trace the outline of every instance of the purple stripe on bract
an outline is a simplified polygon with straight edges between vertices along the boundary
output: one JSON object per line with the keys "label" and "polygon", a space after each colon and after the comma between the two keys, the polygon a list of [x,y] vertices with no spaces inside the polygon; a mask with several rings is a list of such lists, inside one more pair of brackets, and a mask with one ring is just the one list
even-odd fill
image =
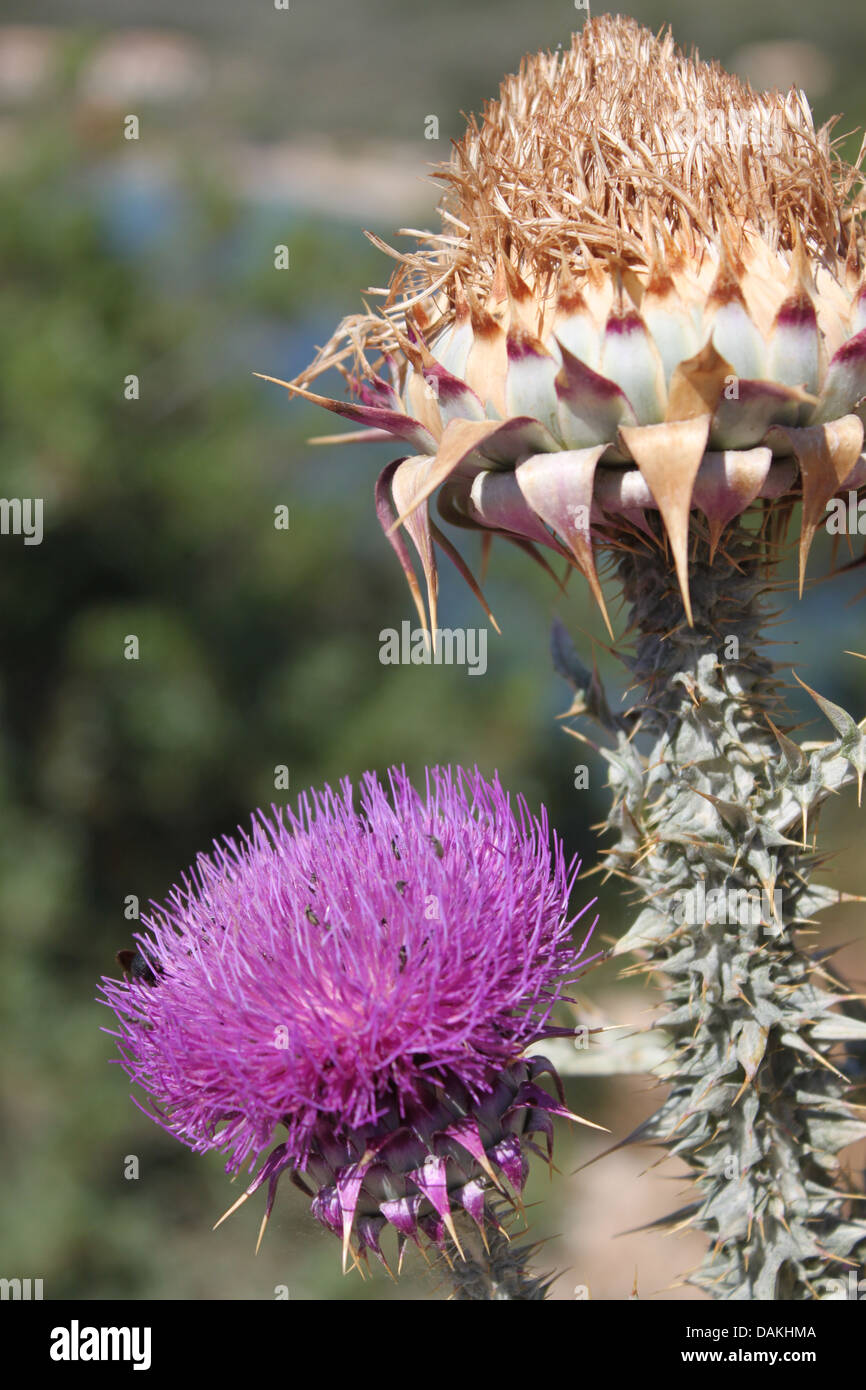
{"label": "purple stripe on bract", "polygon": [[384,1267],[386,1263],[380,1245],[380,1236],[387,1223],[384,1217],[363,1216],[359,1219],[357,1228],[359,1247],[361,1251],[371,1250]]}
{"label": "purple stripe on bract", "polygon": [[[724,526],[741,514],[757,499],[766,483],[772,464],[772,451],[766,447],[752,450],[721,453],[708,452],[704,456],[693,489],[692,504],[701,510],[707,518],[710,526],[711,546],[714,552]],[[791,482],[796,477],[796,470],[791,468]]]}
{"label": "purple stripe on bract", "polygon": [[526,1134],[544,1133],[548,1162],[552,1157],[554,1132],[553,1121],[550,1114],[540,1108],[532,1108],[529,1113],[526,1124]]}
{"label": "purple stripe on bract", "polygon": [[343,1213],[336,1187],[321,1188],[313,1199],[311,1205],[312,1215],[330,1230],[336,1236],[341,1236],[343,1228]]}
{"label": "purple stripe on bract", "polygon": [[709,436],[709,446],[715,450],[751,449],[760,445],[768,429],[775,424],[793,426],[797,424],[803,394],[795,389],[768,381],[741,378],[731,385],[731,391],[737,391],[730,399],[723,394],[714,413]]}
{"label": "purple stripe on bract", "polygon": [[844,343],[833,356],[829,365],[819,400],[809,424],[823,424],[838,419],[850,413],[866,394],[866,328]]}
{"label": "purple stripe on bract", "polygon": [[474,391],[464,382],[449,372],[437,361],[424,366],[421,375],[434,392],[444,427],[452,417],[473,420],[481,420],[485,418],[484,406]]}
{"label": "purple stripe on bract", "polygon": [[365,405],[385,408],[399,413],[401,409],[401,403],[399,397],[394,389],[380,377],[375,375],[369,378],[356,379],[352,378],[350,382],[352,390],[359,396]]}
{"label": "purple stripe on bract", "polygon": [[440,1132],[444,1138],[450,1141],[466,1152],[474,1159],[479,1162],[486,1162],[486,1154],[477,1119],[473,1116],[467,1116],[450,1124],[446,1130]]}
{"label": "purple stripe on bract", "polygon": [[418,421],[399,410],[390,410],[379,406],[337,401],[314,393],[305,388],[263,375],[262,379],[283,386],[293,394],[343,417],[371,428],[380,428],[397,438],[403,439],[415,445],[419,452],[433,454],[436,450],[436,441],[427,429]]}
{"label": "purple stripe on bract", "polygon": [[532,1107],[540,1109],[554,1115],[569,1117],[571,1113],[564,1104],[554,1098],[546,1091],[533,1082],[528,1081],[521,1084],[514,1102],[512,1109],[517,1109],[523,1107]]}
{"label": "purple stripe on bract", "polygon": [[563,365],[553,384],[559,403],[558,414],[560,433],[567,447],[571,449],[580,449],[603,443],[614,444],[620,424],[637,424],[637,418],[624,393],[616,383],[594,371],[574,357],[560,343]]}
{"label": "purple stripe on bract", "polygon": [[815,308],[810,298],[802,291],[786,299],[779,310],[771,333],[767,377],[788,386],[800,386],[814,395],[819,390],[821,357],[820,335]]}
{"label": "purple stripe on bract", "polygon": [[481,1229],[483,1229],[485,1218],[485,1204],[487,1191],[483,1181],[476,1179],[472,1179],[457,1190],[457,1199],[462,1207]]}
{"label": "purple stripe on bract", "polygon": [[536,418],[528,416],[517,416],[504,421],[501,426],[479,444],[478,453],[492,462],[511,467],[533,454],[558,451],[559,445],[548,429]]}
{"label": "purple stripe on bract", "polygon": [[355,1163],[339,1171],[336,1176],[336,1187],[343,1215],[343,1221],[344,1231],[351,1228],[358,1202],[359,1196],[364,1179],[366,1164],[360,1163]]}
{"label": "purple stripe on bract", "polygon": [[528,336],[522,333],[509,332],[507,336],[506,349],[509,360],[518,362],[534,359],[542,362],[548,358],[548,354],[540,349]]}
{"label": "purple stripe on bract", "polygon": [[817,328],[817,316],[814,306],[810,300],[801,295],[789,297],[781,306],[776,317],[776,325],[781,326],[799,328]]}
{"label": "purple stripe on bract", "polygon": [[429,1154],[421,1166],[406,1174],[429,1201],[439,1215],[445,1217],[450,1213],[446,1167],[447,1160],[434,1154]]}
{"label": "purple stripe on bract", "polygon": [[628,401],[636,419],[643,424],[658,424],[664,416],[665,398],[664,374],[660,358],[640,314],[633,310],[624,313],[612,312],[608,317],[603,338],[600,371],[610,380],[617,384]]}
{"label": "purple stripe on bract", "polygon": [[554,383],[560,369],[558,361],[536,340],[526,333],[512,329],[507,337],[508,359],[505,388],[506,407],[512,416],[525,415],[538,420],[551,432],[559,446],[558,404]]}
{"label": "purple stripe on bract", "polygon": [[514,1135],[506,1135],[491,1148],[490,1155],[493,1160],[502,1171],[514,1190],[519,1193],[523,1190],[528,1172],[528,1162],[523,1154],[520,1139]]}
{"label": "purple stripe on bract", "polygon": [[544,545],[568,559],[568,554],[525,501],[515,474],[485,472],[479,474],[473,482],[470,498],[473,515],[480,525],[507,532]]}
{"label": "purple stripe on bract", "polygon": [[403,1197],[380,1202],[379,1209],[386,1220],[391,1225],[402,1235],[410,1238],[417,1243],[418,1213],[425,1198],[419,1194],[414,1194]]}

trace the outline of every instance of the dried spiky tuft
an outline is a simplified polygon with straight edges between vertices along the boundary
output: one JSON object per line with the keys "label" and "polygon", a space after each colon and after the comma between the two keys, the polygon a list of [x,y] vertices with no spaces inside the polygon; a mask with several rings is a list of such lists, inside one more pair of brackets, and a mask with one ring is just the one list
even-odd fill
{"label": "dried spiky tuft", "polygon": [[627,17],[606,15],[589,21],[566,52],[530,54],[501,85],[499,99],[486,104],[481,121],[473,116],[450,161],[432,174],[447,184],[440,234],[414,233],[420,248],[408,254],[391,251],[398,264],[390,284],[384,314],[347,317],[306,379],[345,357],[347,340],[363,364],[364,351],[397,349],[407,312],[421,308],[434,335],[452,323],[463,291],[483,305],[491,293],[501,252],[539,299],[552,292],[563,266],[574,276],[576,288],[612,257],[626,270],[649,272],[664,262],[670,268],[685,259],[699,269],[708,253],[715,264],[720,246],[748,259],[757,240],[774,256],[804,247],[813,265],[839,278],[845,266],[856,272],[865,246],[860,218],[864,206],[862,170],[839,159],[831,140],[832,123],[816,129],[806,96],[800,91],[758,93],[716,64],[683,55],[669,31],[657,36]]}
{"label": "dried spiky tuft", "polygon": [[[669,35],[655,36],[629,19],[607,17],[590,22],[566,53],[528,56],[435,175],[446,183],[441,234],[410,232],[419,248],[397,259],[382,312],[347,318],[291,391],[365,427],[339,440],[397,439],[412,452],[385,468],[376,487],[377,511],[409,583],[422,623],[428,622],[403,527],[422,563],[431,629],[435,627],[439,547],[455,563],[490,613],[465,562],[428,513],[435,492],[438,512],[449,525],[504,537],[539,559],[539,544],[581,570],[607,621],[595,553],[661,515],[687,621],[692,622],[687,568],[694,511],[706,517],[712,555],[732,521],[759,502],[782,520],[802,500],[799,552],[801,590],[812,540],[833,498],[866,486],[866,279],[860,280],[866,201],[861,171],[838,158],[827,126],[817,130],[803,92],[757,94],[716,65],[683,56]],[[331,366],[341,369],[358,401],[331,401],[309,390],[309,381]]]}

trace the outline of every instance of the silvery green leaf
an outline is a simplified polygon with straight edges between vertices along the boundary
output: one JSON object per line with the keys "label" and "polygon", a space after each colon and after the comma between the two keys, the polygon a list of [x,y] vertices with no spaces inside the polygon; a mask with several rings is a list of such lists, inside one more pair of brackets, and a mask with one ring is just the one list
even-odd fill
{"label": "silvery green leaf", "polygon": [[754,1077],[766,1049],[768,1030],[757,1023],[749,1020],[744,1023],[737,1039],[736,1047],[737,1055],[746,1073],[750,1080]]}
{"label": "silvery green leaf", "polygon": [[866,1021],[838,1014],[834,1014],[822,1019],[811,1028],[810,1035],[813,1040],[819,1039],[828,1041],[857,1040],[866,1040]]}

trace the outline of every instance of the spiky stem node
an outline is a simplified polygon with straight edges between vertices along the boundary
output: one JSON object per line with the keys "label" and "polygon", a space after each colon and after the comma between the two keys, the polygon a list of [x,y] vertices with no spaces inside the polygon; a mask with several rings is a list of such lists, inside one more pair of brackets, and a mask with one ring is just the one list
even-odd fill
{"label": "spiky stem node", "polygon": [[486,1226],[484,1239],[476,1225],[464,1216],[458,1223],[459,1251],[452,1240],[441,1258],[453,1288],[452,1299],[456,1301],[540,1301],[546,1299],[553,1276],[534,1274],[527,1266],[539,1247],[537,1243],[519,1243],[509,1238],[506,1229],[511,1217],[500,1212],[496,1217],[499,1229],[490,1221]]}

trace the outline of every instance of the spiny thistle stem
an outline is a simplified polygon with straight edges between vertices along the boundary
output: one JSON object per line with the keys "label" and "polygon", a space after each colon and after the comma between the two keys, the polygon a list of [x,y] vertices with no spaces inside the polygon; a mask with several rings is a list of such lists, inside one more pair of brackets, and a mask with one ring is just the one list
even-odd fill
{"label": "spiny thistle stem", "polygon": [[856,1072],[838,1046],[866,1038],[863,1020],[841,1009],[850,995],[823,963],[826,955],[807,939],[817,912],[839,901],[840,893],[812,881],[822,859],[811,842],[821,805],[829,795],[864,775],[866,736],[845,712],[816,695],[839,737],[805,752],[779,728],[785,716],[782,684],[762,650],[767,616],[762,544],[748,530],[731,530],[711,564],[708,543],[694,536],[689,574],[695,625],[688,628],[664,543],[625,551],[618,565],[636,639],[626,660],[642,696],[625,717],[612,716],[597,680],[572,672],[580,696],[575,709],[591,713],[616,736],[616,749],[606,751],[613,804],[606,826],[618,836],[607,865],[634,885],[644,906],[616,952],[638,951],[644,970],[665,981],[663,1027],[675,1047],[667,1101],[629,1139],[663,1146],[690,1165],[695,1198],[659,1224],[705,1232],[712,1246],[690,1281],[722,1299],[812,1299],[866,1256],[866,1222],[848,1211],[839,1164],[839,1151],[866,1134],[863,1107],[853,1104]]}
{"label": "spiny thistle stem", "polygon": [[496,1230],[492,1220],[483,1239],[478,1228],[465,1218],[458,1221],[460,1250],[451,1241],[442,1262],[447,1265],[447,1275],[453,1286],[452,1299],[456,1301],[540,1301],[545,1299],[553,1276],[535,1275],[526,1267],[539,1246],[534,1243],[518,1244],[508,1238],[504,1230]]}

